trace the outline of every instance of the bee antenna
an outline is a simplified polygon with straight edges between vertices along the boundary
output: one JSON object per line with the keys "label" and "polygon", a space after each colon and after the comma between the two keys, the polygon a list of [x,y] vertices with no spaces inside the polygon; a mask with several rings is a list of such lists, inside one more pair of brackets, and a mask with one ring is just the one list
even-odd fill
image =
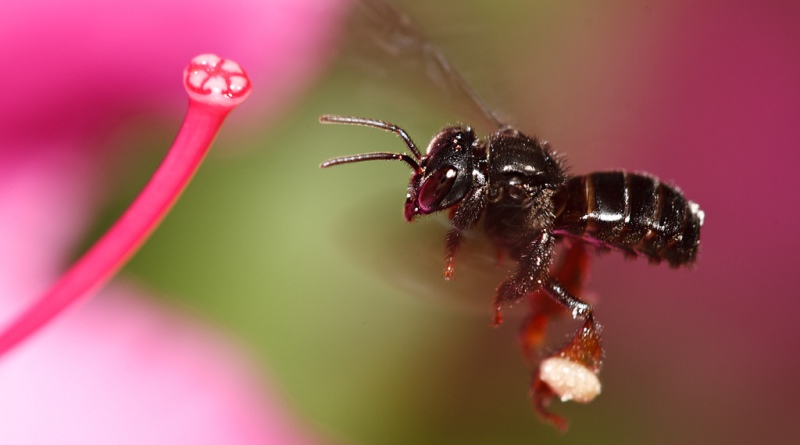
{"label": "bee antenna", "polygon": [[[318,121],[322,123],[329,123],[351,125],[358,125],[376,128],[394,133],[402,139],[413,155],[416,160],[421,159],[421,154],[413,141],[402,128],[388,122],[380,120],[363,118],[334,115],[322,115]],[[415,161],[412,165],[418,170],[418,166]]]}
{"label": "bee antenna", "polygon": [[360,154],[336,158],[323,162],[320,166],[321,168],[325,168],[336,165],[374,160],[399,160],[405,162],[418,174],[421,170],[416,160],[407,155],[402,153],[380,152],[376,152],[374,153]]}

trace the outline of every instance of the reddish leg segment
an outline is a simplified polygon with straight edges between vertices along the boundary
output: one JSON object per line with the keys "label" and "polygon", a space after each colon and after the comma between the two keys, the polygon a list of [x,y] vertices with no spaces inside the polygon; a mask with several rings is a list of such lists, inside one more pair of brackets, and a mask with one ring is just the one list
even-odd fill
{"label": "reddish leg segment", "polygon": [[[555,300],[544,291],[540,289],[530,295],[529,300],[531,306],[529,315],[524,324],[520,334],[520,343],[525,357],[531,360],[535,357],[535,351],[541,347],[546,337],[546,332],[548,321],[564,316],[569,313],[564,306]],[[589,257],[589,252],[585,243],[576,240],[566,251],[561,262],[552,275],[558,280],[567,291],[573,295],[581,295],[584,284],[588,277]]]}
{"label": "reddish leg segment", "polygon": [[[569,313],[561,299],[555,299],[542,288],[529,295],[531,311],[520,333],[520,344],[524,356],[532,363],[536,363],[531,386],[532,403],[538,415],[561,430],[565,430],[567,426],[565,419],[547,410],[553,398],[587,402],[599,393],[599,381],[595,378],[601,366],[603,354],[599,327],[589,311],[582,326],[564,347],[545,357],[540,357],[539,353],[545,341],[548,323]],[[551,275],[567,295],[580,295],[588,276],[589,252],[585,243],[576,240],[567,248],[562,261]],[[573,386],[571,382],[565,382],[563,375],[582,374],[591,382],[587,389]],[[569,306],[570,310],[575,314],[575,307]],[[542,365],[548,366],[544,371]]]}

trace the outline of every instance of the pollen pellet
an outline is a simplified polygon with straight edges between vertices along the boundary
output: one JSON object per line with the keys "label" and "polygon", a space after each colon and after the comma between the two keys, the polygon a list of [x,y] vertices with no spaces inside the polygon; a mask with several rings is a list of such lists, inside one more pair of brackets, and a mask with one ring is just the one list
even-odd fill
{"label": "pollen pellet", "polygon": [[562,401],[574,401],[582,403],[591,402],[601,391],[601,384],[596,374],[582,364],[560,357],[553,357],[542,361],[540,368],[540,379],[547,384]]}

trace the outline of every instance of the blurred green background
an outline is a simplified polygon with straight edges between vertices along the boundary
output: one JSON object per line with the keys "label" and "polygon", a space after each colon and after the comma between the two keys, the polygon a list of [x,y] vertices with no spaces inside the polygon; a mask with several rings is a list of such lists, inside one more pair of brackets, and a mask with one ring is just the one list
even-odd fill
{"label": "blurred green background", "polygon": [[[560,434],[534,417],[528,398],[529,371],[517,348],[516,335],[524,308],[511,309],[502,328],[490,328],[492,290],[503,276],[483,250],[467,246],[453,283],[441,280],[445,220],[430,217],[409,226],[401,217],[409,171],[402,163],[370,163],[319,170],[319,163],[331,157],[373,151],[401,151],[404,145],[392,135],[372,129],[319,125],[317,116],[327,113],[379,118],[403,126],[421,147],[443,125],[467,119],[456,103],[432,93],[424,72],[407,82],[358,68],[347,56],[332,56],[332,64],[310,91],[277,119],[265,124],[251,114],[234,112],[210,156],[176,208],[122,273],[144,284],[167,301],[211,323],[237,339],[277,384],[294,412],[337,442],[373,444],[487,444],[580,443],[638,444],[779,442],[785,428],[772,424],[789,404],[777,399],[763,401],[740,385],[759,376],[726,363],[728,356],[747,356],[721,328],[719,300],[706,300],[725,266],[715,264],[713,224],[706,227],[701,263],[695,271],[675,271],[609,255],[597,260],[589,288],[598,295],[597,315],[604,326],[608,355],[602,377],[604,393],[590,405],[553,404],[572,424],[568,434]],[[673,72],[691,46],[683,36],[689,26],[695,33],[729,17],[683,5],[632,2],[492,2],[475,0],[456,2],[402,2],[402,6],[437,44],[489,104],[521,129],[544,137],[565,154],[575,173],[616,168],[651,172],[679,184],[708,210],[718,192],[707,163],[690,162],[700,148],[679,130],[686,116],[671,98],[676,92]],[[147,179],[178,123],[145,120],[118,137],[118,145],[155,148],[119,163],[142,176],[123,175],[106,217],[112,220]],[[669,105],[682,118],[663,120]]]}

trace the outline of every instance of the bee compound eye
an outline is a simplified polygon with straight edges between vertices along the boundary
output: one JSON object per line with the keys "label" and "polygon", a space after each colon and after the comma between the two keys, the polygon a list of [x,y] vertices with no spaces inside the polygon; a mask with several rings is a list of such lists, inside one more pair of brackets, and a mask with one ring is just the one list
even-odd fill
{"label": "bee compound eye", "polygon": [[431,213],[442,209],[442,202],[453,187],[457,177],[458,170],[451,166],[441,167],[423,182],[420,188],[418,199],[420,210],[424,213]]}

